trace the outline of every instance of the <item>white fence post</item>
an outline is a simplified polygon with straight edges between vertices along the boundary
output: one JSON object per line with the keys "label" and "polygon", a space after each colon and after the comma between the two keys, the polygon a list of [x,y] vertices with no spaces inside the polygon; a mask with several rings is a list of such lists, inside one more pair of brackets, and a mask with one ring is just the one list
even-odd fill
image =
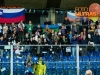
{"label": "white fence post", "polygon": [[10,69],[10,75],[13,75],[13,45],[11,45],[11,56],[10,63],[10,67],[11,71]]}
{"label": "white fence post", "polygon": [[77,63],[77,75],[79,75],[80,71],[79,73],[79,46],[78,43],[76,47],[76,51]]}

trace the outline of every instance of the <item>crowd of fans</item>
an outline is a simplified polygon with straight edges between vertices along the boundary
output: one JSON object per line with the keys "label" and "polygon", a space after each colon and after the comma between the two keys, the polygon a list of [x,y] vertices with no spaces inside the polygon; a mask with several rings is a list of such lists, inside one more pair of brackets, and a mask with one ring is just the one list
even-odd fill
{"label": "crowd of fans", "polygon": [[[52,29],[49,28],[49,25],[51,25],[51,21],[48,20],[48,18],[46,18],[46,22],[45,20],[44,25],[46,25],[46,27],[47,28],[43,29],[40,24],[36,25],[32,25],[34,24],[30,21],[29,20],[29,24],[25,25],[22,20],[18,25],[17,25],[12,22],[12,24],[11,25],[7,25],[6,22],[4,25],[0,25],[0,45],[12,45],[10,44],[17,45],[67,45],[72,44],[70,45],[83,44],[87,44],[91,42],[94,42],[94,44],[100,44],[100,18],[95,22],[92,21],[94,20],[88,19],[85,17],[81,19],[77,18],[76,18],[74,22],[72,22],[67,18],[69,17],[65,17],[64,22],[63,20],[62,26],[59,26],[59,31],[57,32]],[[86,47],[82,47],[82,51],[81,55],[86,55],[87,52]],[[72,48],[72,55],[74,56],[76,51],[74,45]],[[99,50],[99,46],[94,48],[97,50]],[[31,49],[28,47],[26,47],[26,49]],[[35,54],[33,53],[36,53],[32,51],[31,53]],[[44,48],[47,49],[47,47]],[[36,47],[32,48],[33,49]]]}

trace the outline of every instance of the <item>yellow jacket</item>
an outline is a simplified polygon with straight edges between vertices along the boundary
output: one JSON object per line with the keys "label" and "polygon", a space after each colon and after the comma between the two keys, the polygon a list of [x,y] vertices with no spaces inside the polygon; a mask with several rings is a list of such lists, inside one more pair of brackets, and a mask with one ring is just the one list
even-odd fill
{"label": "yellow jacket", "polygon": [[41,63],[43,62],[39,61],[38,64],[34,65],[34,67],[35,75],[43,75],[44,74],[45,75],[46,73],[46,65],[44,64]]}

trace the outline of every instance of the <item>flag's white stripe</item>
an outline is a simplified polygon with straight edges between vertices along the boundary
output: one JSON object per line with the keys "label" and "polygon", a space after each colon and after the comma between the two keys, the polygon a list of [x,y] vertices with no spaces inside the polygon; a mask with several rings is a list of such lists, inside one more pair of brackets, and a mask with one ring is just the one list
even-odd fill
{"label": "flag's white stripe", "polygon": [[67,12],[67,14],[74,16],[76,16],[75,13]]}
{"label": "flag's white stripe", "polygon": [[22,9],[0,9],[3,10],[3,13],[15,13],[20,12],[24,10],[24,8],[20,8]]}

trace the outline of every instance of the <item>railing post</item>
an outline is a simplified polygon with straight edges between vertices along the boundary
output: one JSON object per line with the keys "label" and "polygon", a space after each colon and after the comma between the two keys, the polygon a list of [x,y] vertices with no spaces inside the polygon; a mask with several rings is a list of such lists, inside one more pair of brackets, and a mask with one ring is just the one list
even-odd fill
{"label": "railing post", "polygon": [[77,75],[79,75],[80,71],[79,73],[79,46],[78,43],[76,47],[76,51],[77,63]]}
{"label": "railing post", "polygon": [[14,75],[13,72],[13,45],[11,45],[11,54],[10,65],[10,75]]}

